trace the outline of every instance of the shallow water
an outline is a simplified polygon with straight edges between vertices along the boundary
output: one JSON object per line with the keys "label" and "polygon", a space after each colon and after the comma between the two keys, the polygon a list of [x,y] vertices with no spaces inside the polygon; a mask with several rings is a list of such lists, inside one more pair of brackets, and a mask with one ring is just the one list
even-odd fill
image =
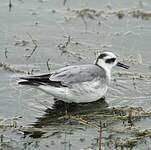
{"label": "shallow water", "polygon": [[[5,136],[0,147],[10,149],[20,149],[21,147],[35,149],[69,149],[74,150],[88,148],[97,149],[97,139],[99,135],[98,131],[95,127],[77,124],[75,120],[72,126],[67,122],[65,126],[62,122],[58,125],[53,125],[49,122],[43,122],[43,127],[38,129],[38,138],[34,139],[28,135],[24,138],[24,131],[21,126],[26,127],[26,131],[42,118],[50,119],[51,115],[46,115],[46,107],[51,107],[54,102],[52,97],[40,91],[30,88],[17,85],[16,82],[19,76],[23,76],[27,73],[37,74],[50,72],[47,66],[47,62],[49,63],[50,71],[69,64],[77,64],[92,63],[96,57],[96,53],[100,51],[107,50],[112,51],[120,56],[119,59],[130,65],[129,71],[118,68],[113,68],[113,79],[109,90],[106,97],[106,101],[110,107],[140,107],[147,112],[151,112],[151,63],[150,59],[151,53],[150,49],[151,29],[151,17],[149,14],[145,19],[141,16],[135,17],[131,14],[135,9],[147,13],[151,8],[151,2],[145,0],[141,1],[137,0],[120,1],[115,0],[111,1],[92,1],[80,0],[76,1],[70,0],[65,1],[65,6],[62,1],[56,0],[55,1],[43,0],[16,0],[12,1],[12,7],[10,12],[8,6],[9,1],[1,0],[0,5],[0,63],[8,65],[11,70],[6,70],[6,66],[0,69],[1,76],[0,81],[1,85],[0,90],[0,111],[2,120],[8,118],[12,118],[7,124],[14,124],[13,119],[17,124],[17,128],[9,127],[4,131],[2,127],[1,133]],[[150,129],[150,117],[139,121],[135,124],[141,130]],[[151,149],[150,144],[150,139],[146,139],[146,145],[141,143],[132,149]],[[105,143],[109,134],[106,128],[103,133]],[[120,20],[117,14],[121,9],[125,15]],[[83,17],[79,12],[89,7],[88,11],[83,12]],[[116,125],[121,127],[121,121],[112,125]],[[93,14],[90,9],[97,11]],[[105,150],[110,148],[105,145]],[[34,52],[35,42],[37,46]],[[100,121],[97,117],[97,123]],[[26,73],[21,73],[22,70]],[[68,42],[67,46],[64,45]],[[116,136],[121,136],[117,134]]]}

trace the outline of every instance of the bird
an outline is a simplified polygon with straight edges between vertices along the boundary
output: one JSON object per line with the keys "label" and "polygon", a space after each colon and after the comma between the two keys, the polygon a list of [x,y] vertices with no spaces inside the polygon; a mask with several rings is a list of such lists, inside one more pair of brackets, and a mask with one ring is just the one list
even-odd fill
{"label": "bird", "polygon": [[93,64],[88,64],[76,65],[66,66],[57,70],[53,71],[52,73],[39,75],[23,77],[21,77],[17,84],[31,86],[51,95],[52,96],[56,99],[61,100],[67,103],[87,103],[96,101],[104,97],[107,91],[111,81],[111,71],[114,66],[118,66],[127,69],[129,68],[129,66],[122,63],[117,60],[117,56],[112,52],[105,51],[101,53],[100,53],[97,58]]}

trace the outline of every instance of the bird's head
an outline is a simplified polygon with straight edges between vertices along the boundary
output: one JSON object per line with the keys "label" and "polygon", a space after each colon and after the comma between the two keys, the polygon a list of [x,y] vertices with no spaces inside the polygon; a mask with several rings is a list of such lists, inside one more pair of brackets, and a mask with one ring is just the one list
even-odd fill
{"label": "bird's head", "polygon": [[111,52],[104,52],[100,54],[99,54],[95,63],[96,65],[101,66],[101,67],[106,69],[110,71],[112,68],[112,67],[117,66],[122,67],[126,69],[127,69],[130,67],[126,65],[117,61],[117,58],[115,54]]}

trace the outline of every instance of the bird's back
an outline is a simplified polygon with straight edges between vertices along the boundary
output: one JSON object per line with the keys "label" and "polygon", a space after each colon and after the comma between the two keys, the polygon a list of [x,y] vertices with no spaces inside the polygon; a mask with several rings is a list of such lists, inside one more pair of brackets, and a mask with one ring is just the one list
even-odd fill
{"label": "bird's back", "polygon": [[57,71],[53,73],[52,74],[49,79],[49,80],[54,81],[61,81],[62,84],[67,86],[71,86],[70,85],[84,82],[91,81],[94,79],[97,79],[102,81],[102,83],[107,82],[108,82],[107,76],[105,70],[101,67],[91,64],[88,64],[86,65],[81,65],[69,66],[62,68]]}

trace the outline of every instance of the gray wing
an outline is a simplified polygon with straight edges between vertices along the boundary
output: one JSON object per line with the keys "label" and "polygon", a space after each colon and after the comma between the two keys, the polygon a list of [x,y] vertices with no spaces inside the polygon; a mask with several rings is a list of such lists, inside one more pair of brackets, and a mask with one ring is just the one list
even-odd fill
{"label": "gray wing", "polygon": [[84,82],[94,80],[92,79],[97,78],[105,80],[106,76],[105,70],[102,68],[98,66],[94,65],[90,65],[92,64],[88,65],[81,65],[73,66],[69,66],[62,68],[55,72],[51,74],[50,78],[48,79],[51,81],[57,81],[61,82],[61,84],[65,86],[69,86],[76,83]]}

